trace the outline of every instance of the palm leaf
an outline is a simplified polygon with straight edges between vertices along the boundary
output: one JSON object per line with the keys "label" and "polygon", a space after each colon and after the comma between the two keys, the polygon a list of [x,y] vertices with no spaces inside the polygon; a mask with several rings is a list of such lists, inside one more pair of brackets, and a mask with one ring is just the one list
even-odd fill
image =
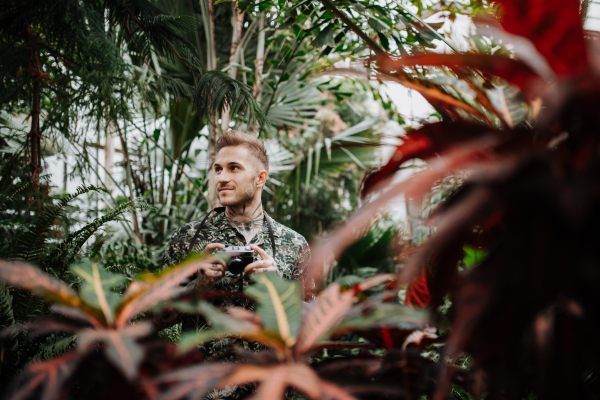
{"label": "palm leaf", "polygon": [[255,123],[261,126],[268,124],[267,118],[253,96],[251,87],[230,77],[226,73],[216,70],[205,72],[198,82],[194,96],[194,102],[197,109],[209,121],[211,116],[215,116],[220,117],[225,109],[229,109],[230,115],[233,116],[243,113],[248,125],[251,126]]}
{"label": "palm leaf", "polygon": [[257,309],[262,318],[265,328],[278,334],[287,346],[292,346],[296,341],[300,326],[301,316],[301,290],[298,282],[284,280],[276,273],[266,273],[253,277],[257,284],[248,288],[245,293],[256,299],[259,304]]}

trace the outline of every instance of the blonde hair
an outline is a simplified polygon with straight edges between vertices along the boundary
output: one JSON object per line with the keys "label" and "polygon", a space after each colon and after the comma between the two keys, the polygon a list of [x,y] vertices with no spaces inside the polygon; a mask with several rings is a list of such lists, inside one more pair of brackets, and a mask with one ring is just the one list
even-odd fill
{"label": "blonde hair", "polygon": [[234,130],[229,130],[222,135],[217,141],[215,147],[215,155],[223,148],[227,147],[242,146],[249,150],[252,155],[256,158],[267,172],[269,171],[269,160],[264,143],[263,141],[250,134]]}

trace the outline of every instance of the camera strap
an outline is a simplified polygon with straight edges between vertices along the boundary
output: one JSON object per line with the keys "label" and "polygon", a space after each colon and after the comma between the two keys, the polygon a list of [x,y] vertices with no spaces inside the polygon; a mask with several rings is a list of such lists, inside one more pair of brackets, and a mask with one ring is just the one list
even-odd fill
{"label": "camera strap", "polygon": [[[205,223],[209,217],[213,212],[224,212],[226,207],[217,207],[209,212],[204,218],[196,229],[196,232],[189,245],[187,253],[189,254],[193,248],[197,241],[203,227]],[[273,253],[273,259],[275,259],[277,254],[275,240],[272,226],[265,212],[265,219],[268,229],[272,247]]]}

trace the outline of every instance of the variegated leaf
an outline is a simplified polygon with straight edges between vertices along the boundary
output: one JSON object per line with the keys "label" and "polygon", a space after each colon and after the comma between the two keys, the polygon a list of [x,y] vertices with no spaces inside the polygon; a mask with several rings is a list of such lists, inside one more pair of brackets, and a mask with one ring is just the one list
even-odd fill
{"label": "variegated leaf", "polygon": [[26,263],[16,263],[0,261],[0,279],[4,280],[10,285],[26,290],[30,291],[49,300],[59,303],[66,304],[75,307],[80,307],[82,303],[77,293],[60,280],[51,277],[43,272],[38,268]]}
{"label": "variegated leaf", "polygon": [[252,397],[253,400],[268,400],[281,399],[285,398],[285,392],[288,387],[292,387],[299,391],[311,399],[318,399],[321,395],[322,391],[319,378],[313,369],[304,364],[279,364],[274,366],[240,365],[232,374],[221,381],[218,386],[220,388],[254,382],[259,383],[255,396]]}
{"label": "variegated leaf", "polygon": [[114,364],[129,380],[137,378],[138,366],[144,355],[144,348],[137,343],[138,339],[148,336],[153,330],[151,323],[144,321],[126,327],[121,329],[85,330],[81,332],[77,347],[78,352],[83,353],[87,353],[91,348],[94,343],[100,342],[104,344],[103,350],[108,360]]}
{"label": "variegated leaf", "polygon": [[11,396],[6,398],[12,400],[21,400],[31,398],[31,394],[37,390],[42,385],[41,393],[35,397],[44,400],[53,400],[63,396],[62,385],[70,376],[74,371],[80,359],[76,351],[71,351],[59,357],[51,359],[47,361],[30,363],[25,369],[22,376],[25,378],[23,386]]}
{"label": "variegated leaf", "polygon": [[205,262],[202,257],[197,257],[192,260],[188,261],[162,272],[158,278],[153,276],[149,277],[143,282],[134,282],[130,285],[135,287],[135,289],[126,293],[119,308],[116,324],[119,327],[125,326],[129,320],[138,314],[170,299],[180,293],[179,284],[187,277],[194,273],[199,269],[200,263]]}
{"label": "variegated leaf", "polygon": [[175,400],[184,398],[201,399],[221,381],[239,365],[234,363],[223,364],[212,363],[206,364],[195,365],[171,372],[163,375],[149,383],[151,385],[170,383],[175,384],[159,396],[157,400]]}
{"label": "variegated leaf", "polygon": [[246,289],[246,293],[256,299],[259,304],[257,309],[262,318],[265,329],[277,333],[282,340],[287,346],[291,346],[295,344],[300,326],[302,302],[300,285],[297,282],[284,280],[276,273],[265,273],[253,277],[257,284]]}
{"label": "variegated leaf", "polygon": [[353,306],[354,290],[344,290],[339,284],[334,283],[322,292],[315,300],[304,320],[296,348],[296,354],[300,355],[310,350],[313,345],[322,338],[341,320],[344,315]]}
{"label": "variegated leaf", "polygon": [[114,311],[121,298],[119,294],[109,291],[114,288],[122,285],[126,282],[126,277],[122,275],[112,273],[94,263],[85,262],[73,265],[71,271],[82,278],[84,282],[80,290],[82,299],[87,303],[93,306],[101,309],[108,324],[114,323]]}

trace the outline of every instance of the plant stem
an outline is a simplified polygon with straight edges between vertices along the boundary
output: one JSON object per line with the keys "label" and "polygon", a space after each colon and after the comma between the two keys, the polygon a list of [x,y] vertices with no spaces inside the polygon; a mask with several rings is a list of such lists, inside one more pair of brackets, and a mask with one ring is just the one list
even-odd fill
{"label": "plant stem", "polygon": [[380,48],[378,44],[372,39],[353,22],[347,16],[344,12],[340,10],[329,0],[320,0],[323,5],[332,12],[345,24],[364,41],[366,45],[374,51],[376,55],[386,55],[386,52]]}
{"label": "plant stem", "polygon": [[[134,200],[134,191],[131,179],[131,173],[128,153],[126,143],[118,123],[114,122],[120,139],[123,152],[124,161],[123,161],[126,172],[126,182],[129,189],[129,200],[133,202]],[[142,245],[142,238],[137,215],[137,211],[134,204],[132,208],[132,212],[134,227],[134,232],[137,239],[138,245]]]}

